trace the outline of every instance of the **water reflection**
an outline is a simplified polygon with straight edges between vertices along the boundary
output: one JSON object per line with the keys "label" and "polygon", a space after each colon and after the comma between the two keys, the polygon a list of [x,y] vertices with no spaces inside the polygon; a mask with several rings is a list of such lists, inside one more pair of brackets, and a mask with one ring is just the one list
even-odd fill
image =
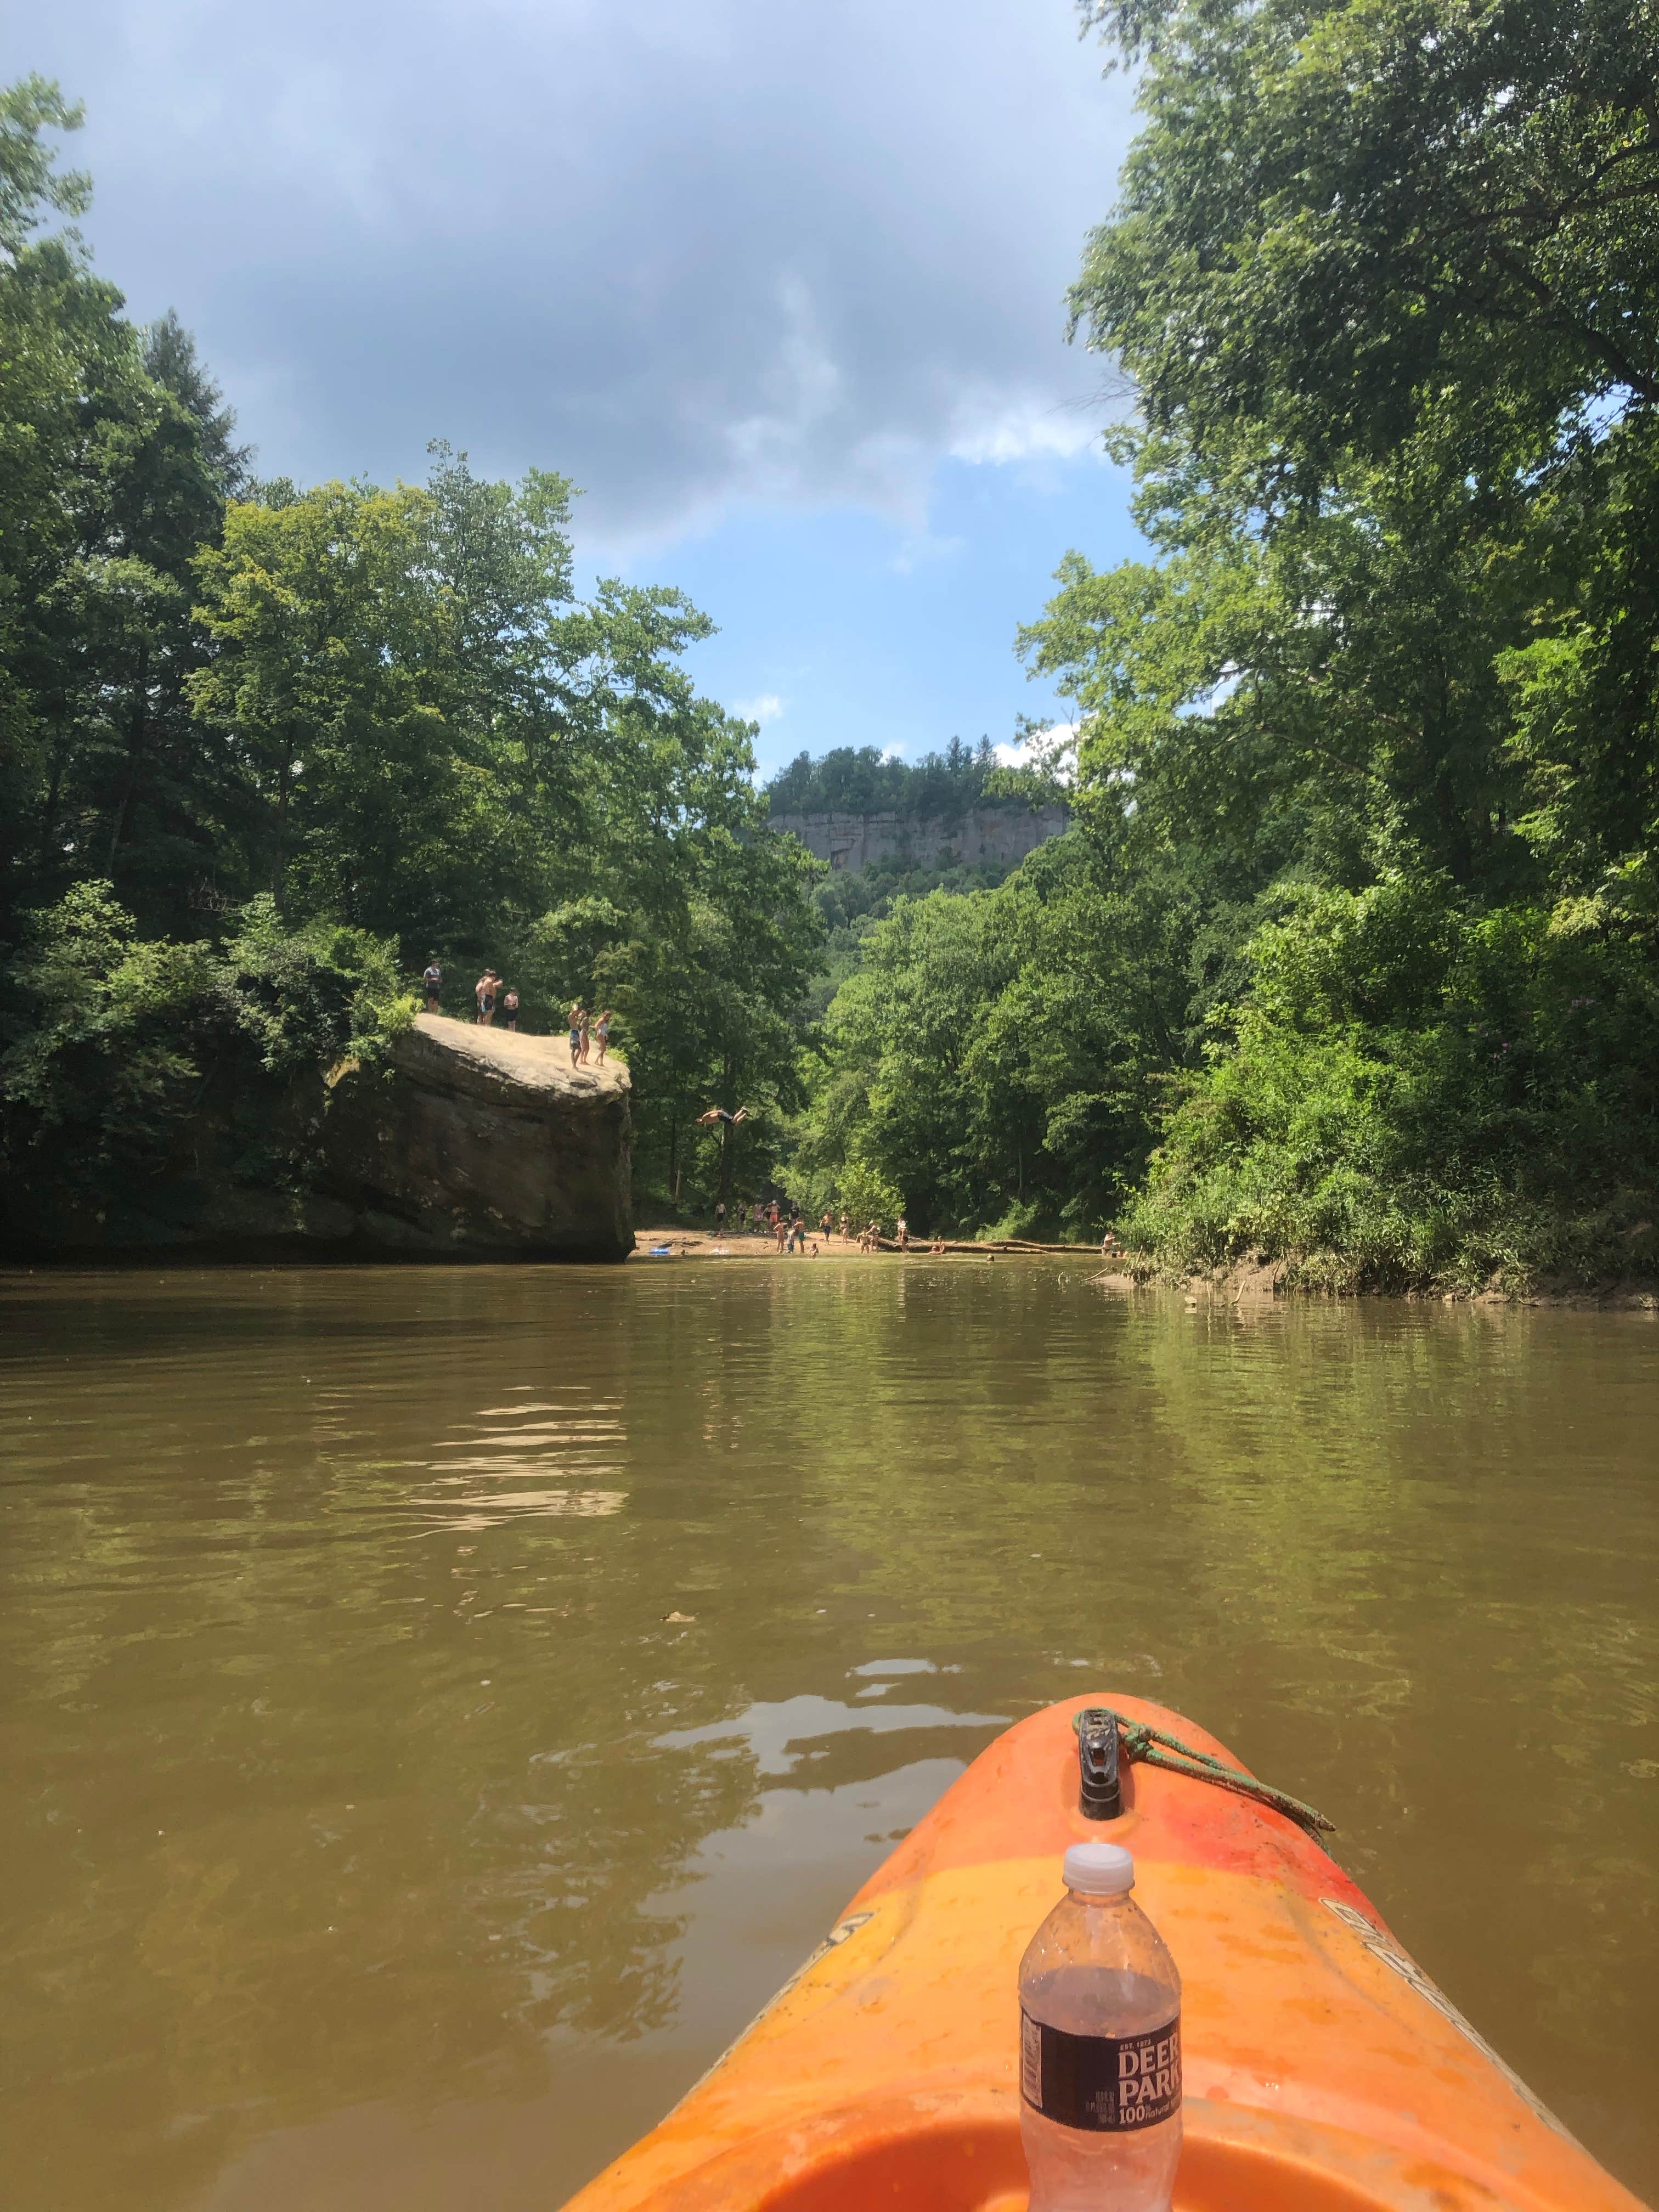
{"label": "water reflection", "polygon": [[[731,1718],[666,1735],[657,1740],[657,1749],[678,1750],[704,1745],[725,1747],[740,1742],[747,1745],[757,1775],[769,1777],[793,1774],[806,1761],[830,1757],[850,1730],[879,1734],[957,1728],[994,1729],[1007,1725],[1007,1716],[955,1712],[933,1705],[904,1705],[871,1710],[817,1695],[801,1694],[776,1704],[757,1704]],[[732,1758],[737,1753],[724,1749],[713,1755]],[[874,1670],[871,1667],[850,1669],[854,1674]]]}
{"label": "water reflection", "polygon": [[1659,1333],[1639,1316],[1323,1308],[1212,1310],[1097,1293],[1053,1269],[322,1271],[0,1282],[0,1638],[9,1778],[0,1959],[9,1987],[0,2148],[15,2203],[64,2212],[404,2212],[546,2207],[658,2114],[798,1963],[866,1874],[1005,1720],[1078,1688],[1138,1690],[1186,1708],[1341,1823],[1341,1853],[1459,2004],[1638,2188],[1659,2184],[1642,2055],[1659,2044],[1659,1954],[1640,1908],[1656,1838]]}
{"label": "water reflection", "polygon": [[[434,1445],[428,1487],[444,1495],[412,1497],[410,1502],[433,1515],[428,1531],[477,1531],[524,1516],[601,1518],[620,1511],[627,1500],[626,1490],[600,1486],[594,1478],[616,1475],[625,1461],[627,1436],[619,1399],[595,1400],[575,1390],[559,1395],[480,1409],[473,1418],[480,1425]],[[550,1476],[567,1478],[559,1486],[525,1487],[532,1484],[546,1485]],[[587,1478],[579,1489],[568,1486],[573,1474]],[[534,1387],[525,1383],[516,1389],[531,1395]]]}

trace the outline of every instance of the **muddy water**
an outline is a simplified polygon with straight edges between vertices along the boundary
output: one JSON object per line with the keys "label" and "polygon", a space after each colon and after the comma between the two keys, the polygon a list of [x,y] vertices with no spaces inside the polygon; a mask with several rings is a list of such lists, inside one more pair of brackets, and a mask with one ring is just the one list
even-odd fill
{"label": "muddy water", "polygon": [[1186,1710],[1340,1822],[1339,1852],[1431,1974],[1597,2153],[1641,2192],[1659,2193],[1659,1940],[1652,1914],[1659,1808],[1659,1328],[1650,1316],[1379,1306],[1188,1312],[1179,1297],[1107,1296],[1062,1266],[675,1262],[617,1270],[227,1273],[0,1280],[1,2166],[15,2212],[546,2212],[667,2106],[803,1955],[866,1872],[1006,1720],[1085,1687],[1139,1692]]}

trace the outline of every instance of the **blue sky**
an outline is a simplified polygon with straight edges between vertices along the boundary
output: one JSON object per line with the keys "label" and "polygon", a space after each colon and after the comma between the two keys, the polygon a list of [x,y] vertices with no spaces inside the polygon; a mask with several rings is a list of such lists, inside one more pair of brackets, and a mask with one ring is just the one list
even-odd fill
{"label": "blue sky", "polygon": [[197,334],[267,473],[418,477],[429,438],[445,436],[491,473],[552,465],[582,484],[576,535],[582,568],[684,586],[721,627],[691,664],[703,690],[760,718],[763,765],[849,741],[921,753],[952,736],[1010,738],[1017,715],[1053,708],[1012,657],[1013,629],[1037,612],[1068,545],[1104,562],[1135,550],[1122,478],[1098,453],[1106,365],[1064,341],[1064,298],[1089,226],[1106,214],[1132,120],[1123,78],[1102,79],[1100,49],[1079,41],[1067,0],[0,0],[8,70],[54,75],[88,112],[70,155],[97,183],[87,236],[139,317],[173,306]]}

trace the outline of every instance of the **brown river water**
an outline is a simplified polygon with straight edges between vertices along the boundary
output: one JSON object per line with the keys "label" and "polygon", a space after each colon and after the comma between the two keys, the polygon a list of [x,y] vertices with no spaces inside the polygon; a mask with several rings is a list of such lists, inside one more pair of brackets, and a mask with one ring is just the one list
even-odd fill
{"label": "brown river water", "polygon": [[1061,1694],[1121,1689],[1178,1707],[1339,1823],[1336,1852],[1458,2006],[1621,2179],[1658,2196],[1659,1324],[1651,1315],[1384,1304],[1209,1306],[1093,1288],[1086,1265],[919,1260],[635,1263],[623,1269],[306,1269],[0,1277],[1,2172],[12,2212],[548,2212],[667,2108],[809,1950],[865,1875],[1002,1725]]}

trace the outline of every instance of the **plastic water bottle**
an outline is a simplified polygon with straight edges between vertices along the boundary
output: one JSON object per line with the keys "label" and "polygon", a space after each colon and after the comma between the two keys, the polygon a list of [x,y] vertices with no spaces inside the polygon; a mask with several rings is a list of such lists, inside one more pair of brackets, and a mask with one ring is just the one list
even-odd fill
{"label": "plastic water bottle", "polygon": [[1167,1947],[1133,1899],[1133,1859],[1121,1845],[1085,1842],[1066,1850],[1062,1870],[1067,1894],[1042,1923],[1024,1953],[1020,1966],[1022,2135],[1030,2179],[1030,2212],[1169,2212],[1182,2143],[1181,1979]]}

